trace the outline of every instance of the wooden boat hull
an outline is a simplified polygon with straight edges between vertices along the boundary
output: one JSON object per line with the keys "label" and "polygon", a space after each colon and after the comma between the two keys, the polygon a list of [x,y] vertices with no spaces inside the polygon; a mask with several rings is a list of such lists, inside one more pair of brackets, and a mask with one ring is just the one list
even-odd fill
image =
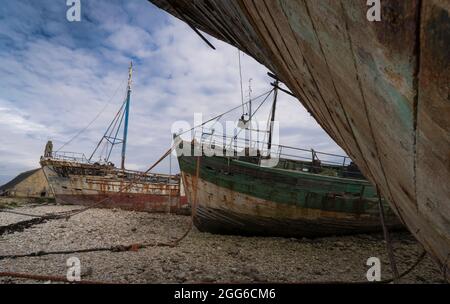
{"label": "wooden boat hull", "polygon": [[381,1],[381,22],[369,22],[367,18],[367,1],[355,0],[305,0],[295,1],[273,0],[239,0],[233,1],[211,0],[150,0],[156,5],[191,25],[239,48],[266,66],[283,81],[323,128],[350,156],[368,179],[377,185],[401,219],[429,253],[441,266],[444,274],[450,273],[450,145],[450,97],[450,56],[448,50],[450,43],[450,2],[446,0]]}
{"label": "wooden boat hull", "polygon": [[[188,200],[192,206],[195,226],[201,231],[225,234],[302,237],[314,237],[374,232],[381,230],[377,201],[369,184],[365,181],[344,179],[270,168],[262,168],[257,165],[220,157],[204,157],[180,156],[179,161]],[[387,223],[390,228],[401,228],[402,226],[393,212],[387,207]],[[197,160],[200,161],[197,175]],[[361,193],[362,187],[364,193],[362,198]]]}
{"label": "wooden boat hull", "polygon": [[[93,206],[100,208],[117,208],[127,210],[151,212],[168,212],[185,214],[190,212],[185,196],[181,194],[179,178],[174,176],[170,184],[161,182],[141,181],[134,181],[132,184],[133,179],[120,177],[115,174],[99,174],[97,170],[102,171],[94,165],[90,165],[64,162],[47,159],[40,162],[51,189],[54,194],[57,203]],[[102,200],[103,204],[99,204]]]}
{"label": "wooden boat hull", "polygon": [[[88,206],[94,206],[97,208],[105,208],[109,209],[114,208],[125,210],[133,211],[157,213],[165,213],[190,214],[190,209],[188,208],[187,199],[184,197],[177,197],[179,196],[170,197],[166,195],[142,194],[132,193],[134,194],[122,194],[111,192],[107,192],[102,194],[79,195],[65,194],[55,194],[55,200],[57,204],[68,204]],[[105,201],[105,203],[98,205],[99,201]]]}

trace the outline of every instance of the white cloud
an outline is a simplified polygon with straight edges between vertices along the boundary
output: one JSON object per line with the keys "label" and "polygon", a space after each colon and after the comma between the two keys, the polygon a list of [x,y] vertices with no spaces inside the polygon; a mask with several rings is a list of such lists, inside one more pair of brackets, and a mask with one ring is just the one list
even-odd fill
{"label": "white cloud", "polygon": [[0,116],[1,118],[0,123],[2,130],[9,130],[13,133],[19,134],[28,133],[41,133],[45,130],[46,132],[46,128],[43,124],[35,123],[29,120],[29,116],[25,116],[14,109],[2,106],[3,101],[0,99]]}
{"label": "white cloud", "polygon": [[115,30],[109,37],[108,40],[113,48],[117,50],[121,51],[127,54],[144,59],[152,55],[152,47],[155,47],[153,38],[148,32],[143,29],[139,28],[135,26],[126,25],[122,25]]}
{"label": "white cloud", "polygon": [[[92,150],[124,98],[128,64],[131,57],[136,59],[129,131],[127,165],[133,169],[144,169],[158,158],[169,147],[171,140],[171,126],[174,121],[186,120],[193,124],[193,112],[201,112],[206,119],[241,104],[237,49],[208,36],[218,50],[212,50],[187,26],[179,20],[167,15],[152,31],[134,24],[110,7],[103,4],[107,10],[118,17],[113,19],[97,18],[106,21],[97,25],[96,31],[104,31],[95,48],[86,48],[81,41],[72,48],[41,37],[27,41],[21,49],[0,57],[0,147],[12,147],[0,151],[0,169],[10,177],[22,170],[38,166],[38,160],[47,139],[51,137],[58,146],[82,129],[95,117],[113,95],[114,91],[119,88],[106,110],[92,126],[65,149],[88,153]],[[318,148],[331,152],[342,152],[320,128],[297,100],[280,92],[277,113],[281,126],[281,144]],[[242,62],[244,89],[247,95],[248,79],[252,78],[253,96],[270,89],[266,69],[250,57],[243,55]],[[136,5],[132,6],[142,23],[152,6],[144,2],[145,11]],[[268,113],[267,108],[256,118],[266,120]],[[169,165],[167,160],[159,170],[167,171]],[[229,118],[237,119],[241,114],[237,112]],[[0,176],[0,184],[6,181],[4,177]],[[177,167],[175,159],[172,166]],[[118,162],[117,154],[114,160]]]}

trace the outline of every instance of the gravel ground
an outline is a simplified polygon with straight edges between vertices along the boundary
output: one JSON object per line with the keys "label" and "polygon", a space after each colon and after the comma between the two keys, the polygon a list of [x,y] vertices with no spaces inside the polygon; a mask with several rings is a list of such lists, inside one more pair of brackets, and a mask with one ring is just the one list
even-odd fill
{"label": "gravel ground", "polygon": [[[120,283],[163,283],[230,282],[310,282],[333,281],[351,282],[366,281],[367,259],[372,256],[381,258],[382,279],[390,278],[391,274],[382,235],[377,234],[315,239],[299,239],[223,236],[199,232],[194,228],[186,238],[176,247],[150,247],[134,252],[93,252],[0,260],[0,272],[8,271],[44,275],[65,276],[67,271],[66,260],[74,255],[81,260],[82,279]],[[172,241],[183,235],[190,223],[190,217],[167,214],[152,214],[110,209],[91,209],[68,220],[53,220],[32,226],[17,232],[7,232],[0,236],[0,255],[17,254],[41,251],[77,249],[154,241]],[[401,273],[416,261],[421,252],[421,247],[407,232],[392,234],[397,263]],[[402,283],[444,283],[441,273],[430,258],[426,257],[415,270],[402,279]],[[67,211],[80,208],[78,206],[22,206],[12,210],[39,214]],[[0,213],[0,226],[9,225],[31,218],[7,213]],[[37,281],[0,277],[0,283],[35,283]]]}

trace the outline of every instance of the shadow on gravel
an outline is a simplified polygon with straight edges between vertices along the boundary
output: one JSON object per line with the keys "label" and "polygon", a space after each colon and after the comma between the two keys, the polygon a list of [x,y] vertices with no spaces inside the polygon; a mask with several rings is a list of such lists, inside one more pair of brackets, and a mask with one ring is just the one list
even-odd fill
{"label": "shadow on gravel", "polygon": [[16,232],[21,232],[26,229],[32,226],[47,222],[50,219],[40,218],[34,218],[36,219],[27,220],[12,224],[3,226],[0,226],[0,236],[7,234],[10,234]]}

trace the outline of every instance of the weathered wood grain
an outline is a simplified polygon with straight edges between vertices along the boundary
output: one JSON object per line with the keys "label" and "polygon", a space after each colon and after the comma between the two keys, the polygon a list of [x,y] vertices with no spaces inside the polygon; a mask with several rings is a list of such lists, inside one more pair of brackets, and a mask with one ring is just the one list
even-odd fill
{"label": "weathered wood grain", "polygon": [[369,179],[377,185],[410,230],[442,267],[444,274],[450,271],[450,111],[449,88],[450,2],[445,0],[382,1],[382,21],[370,23],[366,18],[367,6],[364,0],[242,0],[232,1],[210,0],[150,0],[156,5],[195,27],[236,46],[266,66],[286,84],[324,129],[354,160]]}
{"label": "weathered wood grain", "polygon": [[[273,168],[264,168],[248,162],[219,157],[180,156],[178,159],[188,200],[193,206],[194,224],[202,231],[230,234],[302,237],[313,237],[365,233],[381,231],[376,191],[366,180],[331,177],[299,171]],[[386,224],[393,229],[404,229],[391,209],[386,206]]]}

